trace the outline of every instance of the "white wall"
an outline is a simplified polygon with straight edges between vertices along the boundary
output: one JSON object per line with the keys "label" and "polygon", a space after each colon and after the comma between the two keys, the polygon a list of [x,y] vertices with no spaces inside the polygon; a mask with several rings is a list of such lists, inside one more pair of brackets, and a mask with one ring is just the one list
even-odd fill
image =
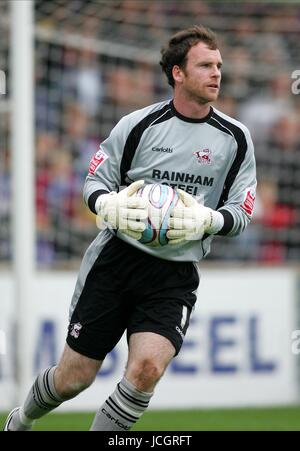
{"label": "white wall", "polygon": [[[232,406],[286,404],[298,401],[296,368],[298,356],[291,352],[291,332],[297,328],[296,317],[297,274],[291,270],[258,268],[254,269],[204,270],[198,294],[198,300],[181,353],[172,363],[157,388],[156,394],[151,403],[151,408]],[[32,308],[26,319],[30,322],[30,331],[23,346],[32,347],[32,359],[29,363],[33,378],[39,369],[56,362],[63,348],[67,326],[68,308],[76,279],[76,273],[41,273],[35,282]],[[6,338],[6,348],[0,357],[0,411],[10,408],[14,402],[15,386],[12,380],[14,361],[14,341],[16,337],[13,321],[12,281],[9,274],[1,274],[0,279],[0,329]],[[124,338],[107,358],[102,371],[98,376],[94,385],[75,399],[63,405],[60,409],[77,410],[96,409],[111,391],[122,376],[126,358],[126,343]]]}

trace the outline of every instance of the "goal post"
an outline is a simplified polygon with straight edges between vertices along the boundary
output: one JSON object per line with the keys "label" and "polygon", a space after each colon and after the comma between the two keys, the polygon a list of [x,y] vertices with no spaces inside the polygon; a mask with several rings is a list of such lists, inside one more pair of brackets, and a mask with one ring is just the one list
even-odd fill
{"label": "goal post", "polygon": [[30,344],[30,313],[32,308],[33,290],[33,278],[35,266],[35,250],[34,177],[34,81],[33,73],[34,51],[33,0],[10,1],[11,25],[11,139],[12,162],[11,166],[12,176],[12,244],[13,254],[14,294],[16,314],[16,329],[17,339],[16,354],[17,366],[16,370],[17,383],[16,398],[17,404],[22,401],[32,379],[31,369],[32,355],[32,348]]}

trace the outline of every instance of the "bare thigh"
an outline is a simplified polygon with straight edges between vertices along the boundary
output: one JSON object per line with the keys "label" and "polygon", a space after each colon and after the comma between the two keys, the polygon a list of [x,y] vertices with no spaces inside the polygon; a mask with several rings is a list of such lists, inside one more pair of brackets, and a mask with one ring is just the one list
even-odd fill
{"label": "bare thigh", "polygon": [[129,344],[129,352],[127,366],[125,373],[125,377],[140,390],[147,391],[153,390],[156,384],[162,375],[175,354],[175,349],[173,345],[168,339],[161,335],[150,332],[141,332],[130,335]]}
{"label": "bare thigh", "polygon": [[68,344],[66,344],[62,355],[57,366],[55,373],[55,387],[59,395],[63,397],[73,397],[91,384],[94,380],[103,362],[98,360],[92,359],[81,354],[71,349]]}

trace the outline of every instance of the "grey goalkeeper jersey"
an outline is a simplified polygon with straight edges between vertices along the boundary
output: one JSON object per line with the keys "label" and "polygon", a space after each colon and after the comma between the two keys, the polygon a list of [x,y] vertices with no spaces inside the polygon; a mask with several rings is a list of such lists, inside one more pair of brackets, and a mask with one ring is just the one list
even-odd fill
{"label": "grey goalkeeper jersey", "polygon": [[[236,236],[245,229],[251,218],[255,196],[256,178],[254,151],[249,131],[244,125],[212,107],[208,115],[202,119],[194,119],[186,118],[176,111],[172,101],[166,101],[149,106],[123,117],[114,128],[108,138],[102,142],[98,151],[90,163],[90,169],[84,187],[84,198],[91,210],[95,212],[95,202],[99,195],[105,192],[116,191],[129,184],[142,178],[147,183],[162,183],[185,190],[206,206],[221,212],[224,218],[224,226],[218,234]],[[199,261],[209,252],[212,236],[204,236],[201,241],[191,241],[175,246],[149,247],[118,232],[117,236],[145,252],[167,260]],[[103,230],[93,243],[106,242],[112,231]]]}

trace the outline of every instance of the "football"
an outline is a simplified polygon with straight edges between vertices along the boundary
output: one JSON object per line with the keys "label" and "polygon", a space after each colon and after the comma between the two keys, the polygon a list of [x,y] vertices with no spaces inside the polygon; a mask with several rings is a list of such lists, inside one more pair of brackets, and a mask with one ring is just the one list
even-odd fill
{"label": "football", "polygon": [[136,194],[137,196],[144,197],[148,200],[149,204],[148,211],[148,218],[146,223],[146,227],[139,242],[149,246],[163,246],[169,243],[166,235],[168,228],[168,219],[173,208],[181,201],[178,194],[174,189],[167,185],[161,184],[148,184],[139,189]]}

